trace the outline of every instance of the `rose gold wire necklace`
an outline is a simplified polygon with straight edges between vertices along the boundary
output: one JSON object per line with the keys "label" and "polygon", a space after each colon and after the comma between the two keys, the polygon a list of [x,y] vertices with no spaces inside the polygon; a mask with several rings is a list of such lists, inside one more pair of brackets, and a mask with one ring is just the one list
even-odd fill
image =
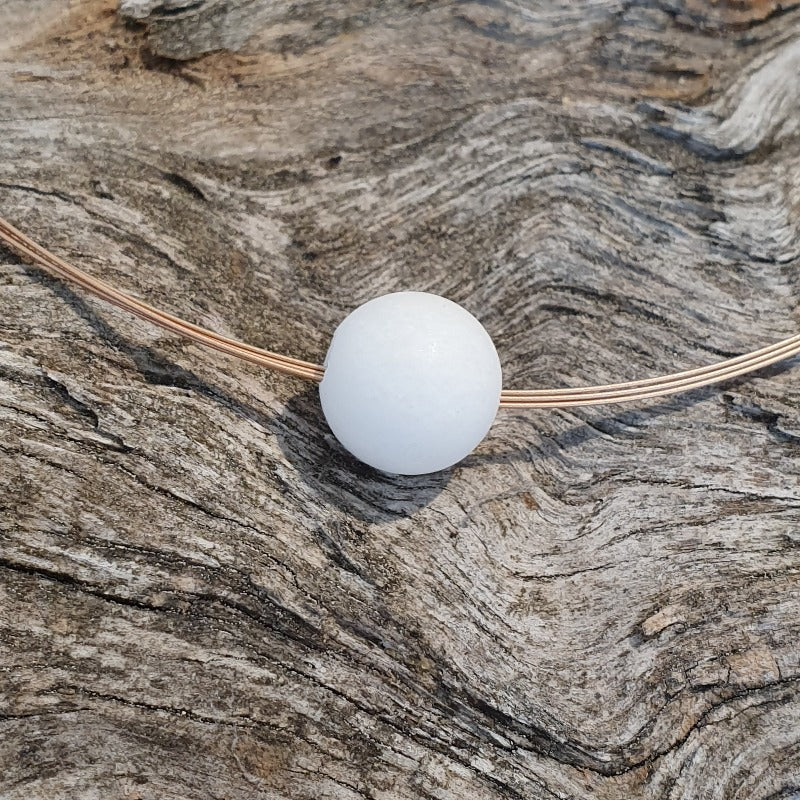
{"label": "rose gold wire necklace", "polygon": [[[345,320],[336,332],[324,366],[279,354],[223,336],[151,306],[90,275],[47,250],[0,217],[0,239],[24,257],[59,278],[73,282],[94,295],[153,324],[218,351],[291,376],[320,383],[324,414],[338,438],[356,456],[383,471],[414,474],[442,469],[461,459],[482,439],[498,407],[518,409],[556,409],[642,400],[691,390],[740,376],[800,354],[800,334],[754,351],[710,365],[663,376],[612,384],[562,389],[502,390],[498,381],[485,381],[475,391],[488,397],[486,403],[472,402],[473,384],[484,376],[474,374],[481,363],[475,354],[485,347],[488,335],[471,315],[443,298],[412,292],[389,295],[367,303]],[[456,405],[458,424],[473,428],[460,447],[432,440],[438,435],[436,424],[413,430],[414,420],[428,413],[425,403],[432,402],[426,392],[451,390],[448,402]],[[376,356],[364,351],[366,340],[377,336],[382,347],[389,341],[393,349],[376,355],[380,363],[378,383],[364,383],[363,375],[353,372],[355,359],[375,370]],[[335,410],[337,404],[361,421],[356,426],[366,426],[365,445],[345,429],[352,423]],[[391,376],[401,371],[416,373],[414,379],[397,386]],[[387,448],[404,450],[402,456],[385,458],[373,451]],[[455,329],[442,332],[442,316],[451,318]],[[438,459],[424,457],[431,446],[440,451]],[[370,322],[368,309],[372,304],[379,323]],[[439,361],[428,359],[431,350],[440,350]],[[432,400],[439,410],[445,405],[438,396]],[[340,353],[349,339],[353,341],[349,352]],[[486,371],[495,370],[490,354]],[[337,384],[354,387],[349,394]],[[472,420],[471,407],[480,405]],[[453,416],[452,408],[445,415],[449,421]],[[397,322],[397,331],[386,329]],[[420,338],[409,334],[420,330]],[[352,409],[364,400],[364,407]]]}

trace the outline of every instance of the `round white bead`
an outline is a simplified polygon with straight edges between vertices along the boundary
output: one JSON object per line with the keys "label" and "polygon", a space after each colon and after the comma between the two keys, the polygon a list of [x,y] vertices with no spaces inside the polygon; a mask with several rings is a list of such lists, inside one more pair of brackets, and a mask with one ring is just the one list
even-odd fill
{"label": "round white bead", "polygon": [[336,329],[325,362],[325,374],[320,386],[321,404],[328,424],[341,444],[360,460],[384,472],[412,475],[438,471],[463,459],[484,437],[496,416],[502,384],[501,368],[497,352],[486,330],[468,311],[441,296],[420,292],[398,292],[373,299],[352,312]]}

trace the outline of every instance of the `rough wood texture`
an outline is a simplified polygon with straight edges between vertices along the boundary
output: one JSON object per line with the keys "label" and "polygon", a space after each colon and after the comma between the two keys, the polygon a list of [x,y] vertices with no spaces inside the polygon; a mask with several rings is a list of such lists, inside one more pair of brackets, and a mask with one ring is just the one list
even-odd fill
{"label": "rough wood texture", "polygon": [[[490,438],[457,469],[421,478],[382,477],[347,458],[326,430],[313,389],[188,345],[75,292],[3,250],[0,254],[0,508],[0,798],[403,800],[598,799],[785,800],[800,797],[800,375],[797,362],[725,386],[635,407],[500,415]],[[348,309],[380,292],[413,287],[445,294],[480,316],[496,339],[509,387],[607,382],[703,364],[793,334],[800,326],[800,4],[793,2],[485,0],[481,2],[196,0],[0,1],[0,213],[75,262],[168,309],[243,339],[316,361],[332,330]]]}

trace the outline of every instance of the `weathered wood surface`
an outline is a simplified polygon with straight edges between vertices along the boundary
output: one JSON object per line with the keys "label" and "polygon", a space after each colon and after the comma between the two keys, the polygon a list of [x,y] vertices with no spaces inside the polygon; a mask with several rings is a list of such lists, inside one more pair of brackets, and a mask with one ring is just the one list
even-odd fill
{"label": "weathered wood surface", "polygon": [[[325,428],[313,389],[186,344],[78,293],[0,249],[0,798],[266,798],[307,799],[693,798],[786,800],[800,797],[800,375],[797,363],[708,390],[628,408],[500,415],[491,435],[473,456],[447,474],[397,479],[371,472],[343,454]],[[795,2],[415,1],[127,0],[122,1],[0,0],[0,213],[86,269],[188,318],[249,341],[317,361],[339,318],[380,291],[414,288],[443,293],[478,314],[497,341],[509,388],[612,381],[703,364],[792,334],[800,328],[800,4]]]}

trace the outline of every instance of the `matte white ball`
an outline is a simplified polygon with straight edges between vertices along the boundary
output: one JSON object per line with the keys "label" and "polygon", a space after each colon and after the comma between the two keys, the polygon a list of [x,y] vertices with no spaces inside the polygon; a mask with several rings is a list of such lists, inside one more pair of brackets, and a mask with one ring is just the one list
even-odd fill
{"label": "matte white ball", "polygon": [[463,459],[484,438],[497,413],[502,385],[500,361],[490,337],[478,320],[460,306],[438,295],[420,292],[399,292],[375,298],[353,311],[336,329],[325,362],[325,374],[320,386],[321,404],[328,424],[341,444],[360,460],[384,472],[412,475],[440,471]]}

